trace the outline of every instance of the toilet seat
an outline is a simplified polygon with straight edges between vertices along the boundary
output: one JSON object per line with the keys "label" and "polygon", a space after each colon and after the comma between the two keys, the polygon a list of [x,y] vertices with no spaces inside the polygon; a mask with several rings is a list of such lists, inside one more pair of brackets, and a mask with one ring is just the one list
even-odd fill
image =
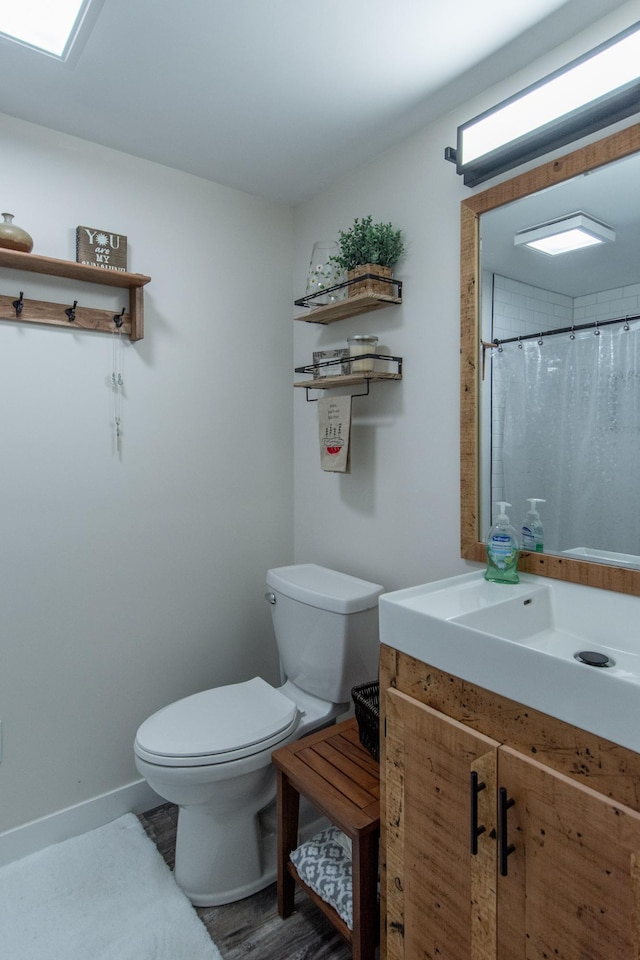
{"label": "toilet seat", "polygon": [[212,689],[190,696],[164,707],[145,721],[138,730],[134,748],[137,756],[151,763],[163,766],[199,766],[224,763],[265,751],[287,737],[298,726],[299,716],[296,704],[260,678],[256,677],[248,681]]}

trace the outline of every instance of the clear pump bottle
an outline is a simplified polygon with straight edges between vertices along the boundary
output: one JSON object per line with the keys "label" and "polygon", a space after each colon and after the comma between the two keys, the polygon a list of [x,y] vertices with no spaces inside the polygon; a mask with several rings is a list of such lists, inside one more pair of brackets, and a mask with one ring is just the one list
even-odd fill
{"label": "clear pump bottle", "polygon": [[522,549],[533,552],[543,552],[544,548],[544,535],[543,526],[538,512],[535,506],[539,503],[546,503],[546,500],[539,498],[527,498],[530,508],[525,518],[522,528]]}
{"label": "clear pump bottle", "polygon": [[500,513],[488,533],[486,550],[487,554],[487,568],[485,574],[485,579],[492,582],[509,583],[519,583],[517,564],[520,550],[518,536],[506,513],[506,508],[512,505],[500,500],[496,505],[500,508]]}

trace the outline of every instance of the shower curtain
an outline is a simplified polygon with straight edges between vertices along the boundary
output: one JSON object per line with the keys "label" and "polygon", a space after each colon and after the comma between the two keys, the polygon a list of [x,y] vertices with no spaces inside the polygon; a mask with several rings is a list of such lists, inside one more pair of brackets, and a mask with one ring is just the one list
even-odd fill
{"label": "shower curtain", "polygon": [[492,361],[492,440],[495,463],[501,456],[504,475],[503,498],[512,504],[510,519],[519,531],[528,507],[527,497],[545,498],[539,509],[545,532],[545,552],[557,553],[579,547],[640,555],[640,321],[570,333],[503,345],[502,351],[494,350]]}

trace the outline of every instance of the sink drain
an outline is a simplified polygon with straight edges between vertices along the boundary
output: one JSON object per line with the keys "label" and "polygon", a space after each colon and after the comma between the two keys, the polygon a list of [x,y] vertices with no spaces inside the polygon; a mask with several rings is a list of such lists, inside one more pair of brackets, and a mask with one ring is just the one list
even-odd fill
{"label": "sink drain", "polygon": [[597,652],[589,651],[579,651],[574,655],[577,660],[588,665],[598,667],[607,667],[612,666],[616,663],[612,659],[605,655]]}

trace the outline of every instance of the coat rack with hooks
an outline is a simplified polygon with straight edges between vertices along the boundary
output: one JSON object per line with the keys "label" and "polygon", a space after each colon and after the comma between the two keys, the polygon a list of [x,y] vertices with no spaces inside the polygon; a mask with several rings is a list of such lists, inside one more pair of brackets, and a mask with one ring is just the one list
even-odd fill
{"label": "coat rack with hooks", "polygon": [[119,312],[82,306],[82,291],[74,291],[67,304],[29,299],[24,290],[17,291],[12,295],[0,295],[0,319],[79,328],[112,333],[115,325],[134,342],[144,337],[143,288],[152,278],[141,274],[106,270],[98,267],[0,248],[0,267],[128,290],[128,313],[126,306]]}

